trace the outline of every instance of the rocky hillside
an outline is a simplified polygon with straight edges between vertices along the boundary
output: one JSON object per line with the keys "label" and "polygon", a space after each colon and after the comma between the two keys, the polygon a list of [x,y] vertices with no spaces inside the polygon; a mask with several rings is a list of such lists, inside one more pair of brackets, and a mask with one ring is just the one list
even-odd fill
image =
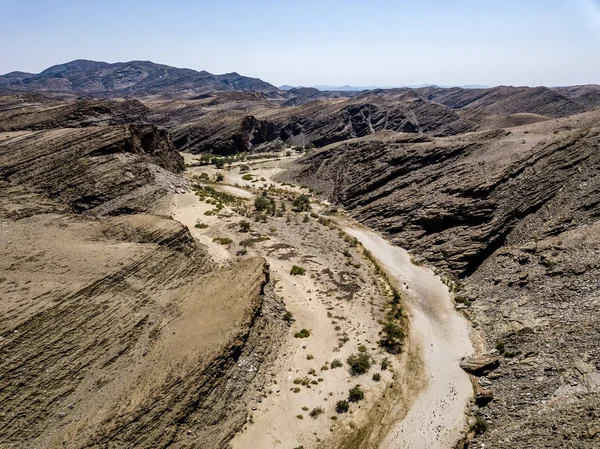
{"label": "rocky hillside", "polygon": [[[222,448],[246,422],[248,396],[265,382],[261,363],[269,363],[276,356],[276,343],[286,328],[282,319],[285,310],[274,291],[264,259],[248,259],[221,269],[216,267],[206,250],[191,235],[187,227],[161,213],[160,202],[171,193],[187,189],[187,183],[176,174],[184,168],[181,156],[175,151],[168,133],[150,124],[46,129],[52,121],[71,113],[69,108],[48,120],[49,111],[28,112],[22,123],[31,130],[0,132],[0,283],[3,293],[0,312],[0,448],[166,447],[176,445],[182,447]],[[0,126],[11,129],[18,121],[13,113]]]}
{"label": "rocky hillside", "polygon": [[500,87],[488,89],[435,88],[377,90],[356,94],[349,98],[313,89],[294,89],[287,91],[283,97],[261,94],[206,93],[193,99],[174,101],[144,100],[145,104],[151,109],[150,120],[167,127],[172,131],[176,148],[195,153],[229,154],[237,152],[269,150],[285,144],[302,146],[311,144],[318,147],[383,131],[392,131],[438,137],[456,135],[479,130],[498,129],[545,121],[591,110],[600,106],[600,87],[595,85],[561,89]]}
{"label": "rocky hillside", "polygon": [[600,376],[598,330],[593,318],[599,314],[600,235],[596,230],[600,219],[600,114],[596,111],[536,124],[442,138],[385,132],[312,151],[292,170],[294,181],[307,184],[347,209],[362,222],[384,233],[396,244],[408,248],[442,270],[448,277],[461,278],[456,284],[458,308],[464,310],[484,338],[487,349],[501,356],[500,369],[485,371],[477,381],[480,389],[492,391],[493,402],[482,401],[474,412],[488,422],[488,429],[471,442],[472,447],[538,447],[543,440],[545,447],[597,447],[599,435],[597,408],[600,404]]}
{"label": "rocky hillside", "polygon": [[0,92],[43,92],[101,97],[140,96],[159,94],[188,94],[209,91],[231,91],[235,90],[268,91],[278,91],[276,87],[259,79],[246,77],[233,73],[221,75],[214,75],[208,72],[176,68],[147,61],[134,61],[110,64],[102,62],[83,60],[77,60],[53,66],[37,74],[14,72],[0,76]]}

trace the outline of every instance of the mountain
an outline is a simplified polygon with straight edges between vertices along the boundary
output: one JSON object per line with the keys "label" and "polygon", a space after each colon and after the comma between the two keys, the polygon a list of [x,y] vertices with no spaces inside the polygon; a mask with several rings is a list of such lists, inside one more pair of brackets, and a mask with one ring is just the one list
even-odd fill
{"label": "mountain", "polygon": [[270,92],[279,90],[274,86],[256,78],[245,77],[235,72],[221,75],[215,75],[205,71],[177,68],[148,61],[137,61],[110,63],[85,60],[76,60],[67,63],[53,66],[37,74],[21,72],[13,72],[0,76],[0,93],[37,92],[106,97],[127,96],[140,96],[160,94],[191,94],[212,91],[259,91]]}

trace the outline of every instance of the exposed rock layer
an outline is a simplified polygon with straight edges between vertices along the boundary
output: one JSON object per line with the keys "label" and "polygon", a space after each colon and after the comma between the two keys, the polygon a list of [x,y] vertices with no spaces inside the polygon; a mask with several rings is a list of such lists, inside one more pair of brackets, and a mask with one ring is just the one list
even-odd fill
{"label": "exposed rock layer", "polygon": [[287,177],[306,184],[349,209],[359,220],[382,232],[398,244],[414,251],[451,276],[464,277],[455,295],[460,307],[482,333],[488,350],[500,357],[499,368],[478,372],[475,414],[488,421],[488,429],[468,443],[473,447],[513,447],[592,448],[597,446],[597,425],[600,400],[600,376],[598,331],[595,319],[600,311],[599,285],[600,153],[600,113],[593,112],[507,129],[442,138],[386,133],[342,143],[310,152]]}

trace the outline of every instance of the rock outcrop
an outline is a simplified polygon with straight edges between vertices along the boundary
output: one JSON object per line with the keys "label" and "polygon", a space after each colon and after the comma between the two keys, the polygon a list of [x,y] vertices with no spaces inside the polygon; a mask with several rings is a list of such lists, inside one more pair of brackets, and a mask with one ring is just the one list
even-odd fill
{"label": "rock outcrop", "polygon": [[167,133],[151,125],[128,125],[112,127],[93,127],[73,129],[60,129],[22,133],[0,140],[0,178],[13,184],[25,186],[31,191],[59,201],[70,206],[76,212],[117,213],[125,211],[146,211],[155,200],[167,193],[185,188],[185,183],[173,175],[184,168],[182,156],[175,151]]}

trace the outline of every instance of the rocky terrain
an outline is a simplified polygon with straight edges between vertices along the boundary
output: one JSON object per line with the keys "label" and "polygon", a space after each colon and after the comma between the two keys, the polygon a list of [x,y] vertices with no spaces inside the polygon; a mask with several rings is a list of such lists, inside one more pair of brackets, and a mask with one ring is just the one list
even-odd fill
{"label": "rocky terrain", "polygon": [[[600,86],[554,88],[500,87],[485,89],[404,88],[361,92],[324,92],[306,87],[282,91],[264,82],[236,74],[218,75],[142,62],[110,64],[76,60],[35,74],[16,72],[0,77],[0,283],[5,293],[0,310],[0,448],[167,447],[277,447],[290,441],[292,447],[393,447],[428,438],[428,447],[443,447],[465,423],[460,411],[469,394],[433,376],[425,382],[423,369],[447,373],[470,348],[456,310],[469,320],[476,356],[461,361],[471,378],[474,398],[468,410],[463,447],[592,448],[599,445],[600,353],[598,319],[600,309]],[[379,366],[386,355],[377,343],[393,286],[356,242],[341,230],[345,222],[371,248],[402,289],[406,310],[401,317],[422,328],[407,332],[406,348],[376,380],[329,368],[332,361],[364,348]],[[237,162],[222,169],[200,164],[199,153],[220,155],[283,150],[275,160]],[[361,380],[367,399],[348,414],[336,413],[333,402],[347,398],[348,383]],[[335,206],[412,253],[411,257],[357,227]],[[260,195],[277,205],[271,215],[249,214],[249,202]],[[293,201],[300,193],[311,197],[316,213],[293,210]],[[455,307],[448,310],[447,290],[422,264],[434,267],[451,289]],[[292,164],[278,160],[296,149],[307,153]],[[308,275],[292,275],[294,262],[305,266]],[[248,232],[239,229],[249,215],[255,219]],[[310,338],[295,338],[290,331],[308,330]],[[327,416],[303,416],[312,407]]]}
{"label": "rocky terrain", "polygon": [[454,287],[457,306],[468,316],[482,337],[484,349],[500,356],[499,368],[482,368],[475,383],[482,399],[471,411],[486,423],[475,427],[475,437],[467,445],[474,447],[598,447],[598,406],[600,399],[597,319],[600,303],[597,293],[600,263],[597,227],[600,216],[600,113],[594,111],[527,125],[442,138],[394,133],[377,134],[311,151],[288,176],[309,186],[351,211],[356,218],[440,269]]}
{"label": "rocky terrain", "polygon": [[[265,382],[262,364],[271,362],[286,327],[282,319],[285,309],[273,290],[268,266],[262,258],[251,258],[218,267],[204,246],[192,237],[188,228],[163,213],[172,193],[187,191],[187,182],[177,175],[183,168],[183,158],[175,151],[168,133],[151,125],[96,126],[49,129],[44,112],[37,125],[29,113],[24,126],[38,130],[0,132],[0,282],[4,293],[0,306],[0,448],[107,447],[223,447],[246,422],[249,394]],[[2,125],[11,129],[17,121],[10,119]]]}

